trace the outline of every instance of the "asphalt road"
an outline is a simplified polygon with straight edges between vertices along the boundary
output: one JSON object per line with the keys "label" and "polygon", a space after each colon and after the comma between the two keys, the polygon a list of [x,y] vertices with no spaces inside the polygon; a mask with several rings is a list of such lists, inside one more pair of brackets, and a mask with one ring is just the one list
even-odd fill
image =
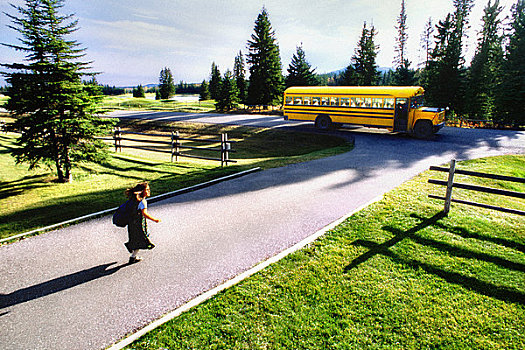
{"label": "asphalt road", "polygon": [[128,254],[123,244],[126,240],[126,230],[113,226],[108,216],[0,247],[0,343],[2,349],[102,349],[201,294],[298,242],[365,203],[397,186],[432,165],[444,164],[454,158],[460,160],[501,154],[525,152],[525,132],[444,128],[433,141],[424,141],[398,135],[359,129],[338,131],[341,135],[355,138],[355,149],[349,153],[305,163],[255,173],[151,205],[150,212],[163,220],[160,224],[150,223],[151,237],[157,248],[143,253],[144,261],[127,266]]}

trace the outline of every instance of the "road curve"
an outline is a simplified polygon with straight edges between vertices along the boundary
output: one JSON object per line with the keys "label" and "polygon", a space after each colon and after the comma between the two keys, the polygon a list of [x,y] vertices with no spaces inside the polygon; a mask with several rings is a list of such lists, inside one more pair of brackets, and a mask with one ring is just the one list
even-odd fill
{"label": "road curve", "polygon": [[102,349],[195,297],[289,247],[379,195],[388,191],[432,165],[444,164],[454,158],[459,160],[504,154],[525,152],[525,132],[445,128],[434,140],[424,141],[387,133],[358,130],[337,131],[340,135],[355,137],[355,150],[341,155],[264,171],[182,195],[151,205],[150,212],[164,220],[159,224],[150,224],[151,238],[157,248],[143,253],[144,261],[127,266],[128,253],[123,245],[127,232],[112,225],[108,216],[0,247],[0,343],[3,349]]}

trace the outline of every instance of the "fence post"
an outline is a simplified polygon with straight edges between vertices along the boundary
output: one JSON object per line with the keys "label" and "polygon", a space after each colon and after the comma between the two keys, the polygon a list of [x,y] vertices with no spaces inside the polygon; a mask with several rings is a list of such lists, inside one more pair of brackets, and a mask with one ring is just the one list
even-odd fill
{"label": "fence post", "polygon": [[446,194],[444,208],[444,214],[448,216],[450,209],[452,193],[454,177],[456,160],[452,159],[450,164],[448,180]]}
{"label": "fence post", "polygon": [[224,161],[226,165],[227,166],[228,166],[229,154],[230,144],[228,141],[228,137],[227,133],[224,133]]}
{"label": "fence post", "polygon": [[174,133],[172,130],[171,135],[171,162],[173,162],[174,154]]}
{"label": "fence post", "polygon": [[223,167],[225,162],[225,134],[223,133],[221,133],[221,167]]}
{"label": "fence post", "polygon": [[121,131],[120,127],[118,127],[114,129],[114,136],[115,148],[115,152],[122,151],[121,142]]}
{"label": "fence post", "polygon": [[178,162],[178,158],[180,150],[180,136],[178,131],[176,131],[175,134],[175,161]]}

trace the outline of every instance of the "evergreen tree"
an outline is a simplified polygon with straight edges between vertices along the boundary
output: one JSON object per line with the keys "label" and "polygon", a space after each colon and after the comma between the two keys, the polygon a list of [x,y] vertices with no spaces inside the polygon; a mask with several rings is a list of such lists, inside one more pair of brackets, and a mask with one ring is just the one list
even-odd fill
{"label": "evergreen tree", "polygon": [[145,92],[143,87],[140,83],[136,88],[133,88],[133,97],[138,98],[145,98]]}
{"label": "evergreen tree", "polygon": [[287,70],[288,74],[285,79],[286,87],[295,86],[316,86],[320,84],[319,80],[316,75],[315,70],[311,68],[311,65],[307,62],[305,57],[305,53],[301,46],[296,47],[296,52],[293,56],[290,64]]}
{"label": "evergreen tree", "polygon": [[175,91],[175,86],[173,76],[171,71],[169,68],[165,67],[165,68],[161,70],[159,78],[159,85],[158,92],[159,90],[160,99],[168,99],[174,95]]}
{"label": "evergreen tree", "polygon": [[495,112],[495,100],[497,87],[500,85],[501,73],[501,63],[503,60],[503,38],[500,32],[501,21],[498,17],[503,9],[499,5],[499,0],[495,0],[494,4],[489,1],[484,11],[483,21],[483,25],[476,52],[471,64],[469,75],[469,88],[467,92],[468,108],[470,117],[474,119],[492,120]]}
{"label": "evergreen tree", "polygon": [[250,74],[247,100],[248,104],[255,105],[275,105],[280,103],[282,99],[283,83],[282,68],[279,49],[275,37],[275,33],[272,28],[269,19],[267,11],[264,7],[255,22],[254,33],[248,43],[248,50],[247,61],[250,66],[249,70]]}
{"label": "evergreen tree", "polygon": [[238,107],[239,99],[239,91],[236,85],[236,80],[230,70],[227,70],[224,75],[219,88],[219,92],[216,105],[215,103],[217,111],[226,111],[226,112]]}
{"label": "evergreen tree", "polygon": [[22,132],[17,141],[17,147],[12,152],[18,163],[27,162],[31,170],[42,163],[55,166],[59,182],[72,182],[72,168],[80,161],[100,161],[105,159],[107,146],[95,137],[109,131],[115,122],[96,117],[96,103],[101,97],[99,86],[91,83],[83,84],[80,77],[88,74],[89,63],[79,61],[85,54],[79,43],[69,37],[76,30],[78,21],[73,19],[73,15],[63,15],[58,12],[63,6],[64,0],[27,0],[24,6],[13,6],[19,16],[6,14],[13,23],[10,27],[21,35],[19,45],[3,44],[26,54],[23,63],[1,64],[10,71],[2,73],[7,79],[9,99],[5,107],[11,115],[16,118],[13,128]]}
{"label": "evergreen tree", "polygon": [[247,92],[248,87],[245,72],[245,64],[243,55],[241,51],[239,51],[238,55],[235,57],[233,74],[236,81],[236,84],[239,91],[239,101],[244,104],[246,102]]}
{"label": "evergreen tree", "polygon": [[363,28],[361,37],[355,50],[355,54],[352,59],[352,63],[358,78],[358,85],[365,86],[377,85],[379,81],[380,73],[377,69],[376,60],[377,52],[379,47],[374,42],[374,38],[377,33],[373,25],[369,30],[367,27],[365,21]]}
{"label": "evergreen tree", "polygon": [[406,20],[407,20],[406,10],[405,5],[405,0],[401,0],[401,9],[400,14],[397,20],[397,26],[395,27],[399,35],[395,38],[396,44],[395,50],[396,54],[394,61],[394,67],[398,68],[401,67],[406,66],[406,62],[408,62],[406,55],[406,48],[408,37]]}
{"label": "evergreen tree", "polygon": [[424,31],[421,35],[420,40],[420,45],[421,47],[424,51],[424,56],[425,58],[423,64],[422,64],[424,68],[427,68],[429,62],[431,58],[432,48],[432,40],[434,32],[434,27],[432,23],[432,19],[430,18],[429,18],[425,25]]}
{"label": "evergreen tree", "polygon": [[209,86],[209,90],[211,99],[217,99],[219,95],[219,91],[221,82],[221,74],[218,67],[215,63],[216,62],[212,62],[210,79]]}
{"label": "evergreen tree", "polygon": [[509,40],[505,52],[505,59],[502,66],[503,72],[503,76],[498,95],[498,120],[507,123],[511,123],[517,126],[525,124],[525,31],[525,0],[519,0],[513,5]]}
{"label": "evergreen tree", "polygon": [[209,100],[210,99],[209,86],[205,79],[201,84],[199,97],[199,101]]}
{"label": "evergreen tree", "polygon": [[360,83],[359,77],[353,65],[351,63],[337,78],[335,83],[339,86],[358,86]]}
{"label": "evergreen tree", "polygon": [[395,49],[396,55],[394,62],[396,69],[393,75],[392,84],[400,86],[410,86],[415,84],[415,71],[409,68],[411,63],[406,56],[408,35],[406,22],[407,18],[405,4],[405,0],[402,0],[400,14],[397,21],[398,25],[396,27],[398,34],[396,41],[397,44]]}
{"label": "evergreen tree", "polygon": [[464,59],[462,55],[463,41],[468,23],[468,15],[473,5],[473,0],[454,0],[455,12],[447,15],[447,17],[436,26],[438,32],[436,36],[436,42],[429,62],[427,75],[428,79],[426,90],[426,97],[432,104],[442,107],[449,107],[454,110],[459,114],[463,113],[466,79],[466,70],[464,67]]}

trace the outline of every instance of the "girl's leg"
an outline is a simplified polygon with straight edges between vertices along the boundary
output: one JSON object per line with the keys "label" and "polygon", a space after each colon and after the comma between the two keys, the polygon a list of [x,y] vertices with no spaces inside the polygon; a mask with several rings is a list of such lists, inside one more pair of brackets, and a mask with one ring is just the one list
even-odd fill
{"label": "girl's leg", "polygon": [[132,250],[131,257],[130,255],[129,262],[130,264],[133,263],[137,262],[142,260],[143,259],[137,256],[139,249],[135,249],[137,250]]}

